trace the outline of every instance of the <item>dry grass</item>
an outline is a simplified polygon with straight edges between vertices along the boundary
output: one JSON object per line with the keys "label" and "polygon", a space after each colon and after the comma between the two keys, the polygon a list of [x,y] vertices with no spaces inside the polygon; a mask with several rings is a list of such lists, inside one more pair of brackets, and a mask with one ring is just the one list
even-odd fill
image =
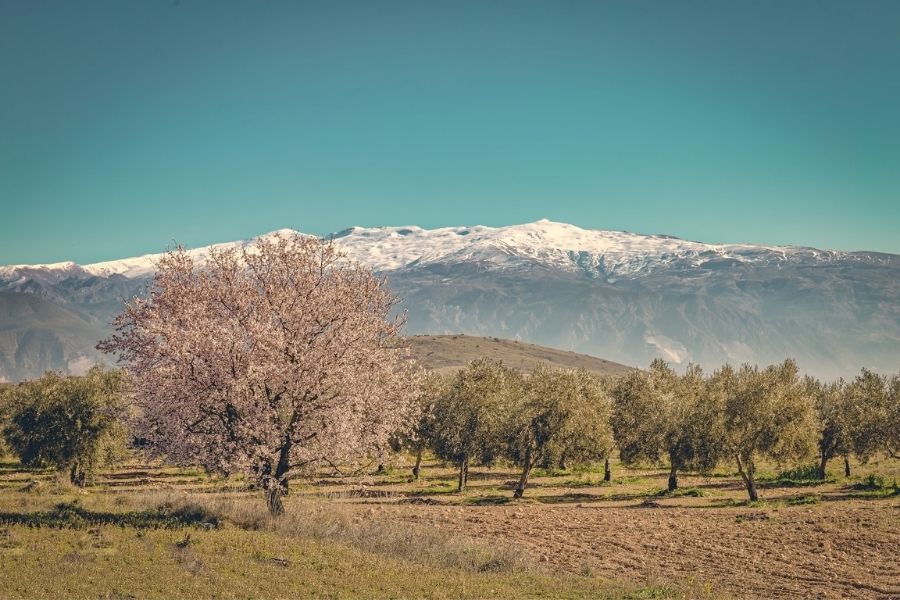
{"label": "dry grass", "polygon": [[288,499],[286,514],[276,519],[270,517],[264,505],[255,497],[228,495],[190,494],[163,491],[141,493],[129,496],[129,502],[142,513],[155,511],[165,514],[182,516],[186,522],[228,523],[247,531],[269,531],[291,538],[302,538],[344,544],[369,552],[399,558],[429,567],[459,569],[471,572],[511,572],[538,571],[537,566],[510,543],[489,544],[465,536],[390,518],[377,506],[360,511],[351,506],[330,500],[304,498]]}
{"label": "dry grass", "polygon": [[460,335],[419,335],[408,338],[411,344],[413,354],[425,368],[439,372],[446,372],[458,369],[470,361],[486,355],[520,371],[531,371],[543,362],[556,367],[571,369],[584,369],[601,375],[620,376],[633,369],[624,365],[591,356],[518,341],[487,337]]}

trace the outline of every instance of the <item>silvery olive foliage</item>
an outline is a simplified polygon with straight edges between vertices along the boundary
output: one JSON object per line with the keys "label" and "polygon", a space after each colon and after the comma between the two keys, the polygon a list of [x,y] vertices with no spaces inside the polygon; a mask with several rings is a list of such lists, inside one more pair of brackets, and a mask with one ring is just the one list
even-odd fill
{"label": "silvery olive foliage", "polygon": [[758,500],[755,477],[757,460],[764,457],[779,463],[805,459],[811,455],[816,441],[816,425],[813,399],[808,388],[799,376],[799,371],[795,362],[789,359],[780,364],[761,368],[744,364],[739,370],[726,366],[716,371],[708,383],[707,392],[713,402],[718,404],[722,420],[724,450],[735,462],[751,501]]}
{"label": "silvery olive foliage", "polygon": [[851,443],[849,399],[846,383],[842,380],[825,383],[807,376],[805,383],[814,403],[816,413],[818,462],[817,467],[817,474],[820,479],[825,479],[828,461],[838,456],[846,456],[852,452]]}
{"label": "silvery olive foliage", "polygon": [[38,379],[7,386],[3,392],[3,419],[2,436],[9,448],[24,465],[32,467],[53,467],[67,474],[71,483],[83,487],[92,473],[99,467],[110,464],[125,457],[127,434],[124,424],[129,410],[121,391],[121,372],[94,367],[82,376],[66,376],[51,372]]}
{"label": "silvery olive foliage", "polygon": [[719,409],[706,393],[706,380],[701,369],[695,365],[689,365],[683,375],[679,375],[664,362],[658,359],[652,362],[647,372],[635,371],[622,378],[612,389],[613,407],[612,425],[622,462],[629,464],[643,461],[668,463],[670,470],[668,484],[669,492],[678,487],[677,473],[686,470],[707,471],[712,469],[721,458],[723,436]]}
{"label": "silvery olive foliage", "polygon": [[513,463],[522,468],[522,473],[514,494],[517,498],[523,496],[531,471],[537,464],[553,464],[582,465],[601,460],[609,456],[613,446],[612,433],[610,426],[611,400],[600,379],[584,371],[576,371],[540,366],[524,379],[523,394],[511,412],[507,430],[506,455]]}
{"label": "silvery olive foliage", "polygon": [[437,397],[433,407],[434,423],[431,445],[436,456],[457,466],[459,470],[458,490],[462,493],[466,489],[469,467],[473,464],[489,464],[499,457],[504,448],[505,434],[511,413],[522,394],[522,383],[520,375],[500,362],[487,359],[478,359],[471,362],[453,375],[445,390]]}
{"label": "silvery olive foliage", "polygon": [[846,438],[849,449],[861,462],[867,462],[874,454],[882,452],[895,456],[900,452],[900,438],[898,415],[900,411],[900,375],[895,375],[891,378],[863,368],[859,375],[843,388]]}
{"label": "silvery olive foliage", "polygon": [[429,372],[422,378],[420,390],[414,401],[410,422],[404,429],[396,433],[393,438],[395,449],[408,451],[415,455],[415,461],[412,471],[413,480],[418,480],[421,473],[421,467],[424,453],[436,433],[435,406],[450,388],[452,376]]}

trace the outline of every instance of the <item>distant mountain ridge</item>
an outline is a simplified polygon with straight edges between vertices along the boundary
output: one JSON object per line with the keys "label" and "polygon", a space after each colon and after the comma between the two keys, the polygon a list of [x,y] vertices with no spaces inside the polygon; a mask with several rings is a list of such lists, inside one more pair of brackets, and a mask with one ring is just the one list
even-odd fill
{"label": "distant mountain ridge", "polygon": [[[847,376],[864,366],[895,371],[900,365],[900,255],[871,252],[843,252],[803,247],[699,243],[667,236],[584,229],[571,225],[543,220],[533,223],[503,227],[451,227],[428,230],[417,227],[350,228],[328,236],[353,259],[387,276],[409,312],[407,333],[464,333],[522,340],[603,357],[629,365],[644,365],[657,355],[678,365],[691,361],[710,367],[726,362],[769,362],[793,355],[807,371],[828,377]],[[45,265],[0,266],[0,350],[0,377],[15,379],[32,376],[47,368],[67,369],[99,358],[92,345],[83,344],[85,326],[103,338],[123,299],[143,292],[152,276],[159,254],[83,265],[68,262]],[[76,328],[56,326],[62,317],[45,305],[35,312],[48,317],[19,320],[4,305],[13,303],[10,294],[32,294],[83,323]],[[201,265],[212,247],[239,247],[254,243],[248,240],[189,250]],[[279,230],[265,236],[284,234],[292,230]]]}

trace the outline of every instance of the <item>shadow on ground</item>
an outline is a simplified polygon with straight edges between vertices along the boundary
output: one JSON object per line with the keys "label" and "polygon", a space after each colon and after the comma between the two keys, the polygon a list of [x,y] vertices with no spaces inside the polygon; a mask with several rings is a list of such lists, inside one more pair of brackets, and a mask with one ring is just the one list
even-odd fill
{"label": "shadow on ground", "polygon": [[104,525],[150,529],[171,529],[191,526],[214,528],[220,525],[220,518],[197,506],[190,505],[173,509],[163,507],[153,510],[118,512],[104,512],[87,510],[76,503],[61,503],[46,511],[26,512],[0,512],[0,525],[19,525],[36,528],[46,527],[60,529],[64,528],[79,529]]}

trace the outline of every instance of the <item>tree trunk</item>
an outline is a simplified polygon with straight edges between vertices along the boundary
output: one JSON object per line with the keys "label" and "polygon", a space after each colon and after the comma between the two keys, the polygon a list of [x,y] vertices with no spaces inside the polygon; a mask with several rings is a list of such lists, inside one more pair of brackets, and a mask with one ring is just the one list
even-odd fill
{"label": "tree trunk", "polygon": [[467,456],[462,462],[460,466],[458,488],[459,493],[465,492],[466,488],[468,475],[469,461]]}
{"label": "tree trunk", "polygon": [[69,475],[71,483],[76,486],[81,488],[85,487],[86,477],[86,473],[82,470],[78,460],[72,464]]}
{"label": "tree trunk", "polygon": [[526,452],[523,470],[519,481],[514,493],[513,498],[522,498],[525,490],[530,472],[532,468],[531,452],[530,447]]}
{"label": "tree trunk", "polygon": [[668,491],[671,492],[675,491],[678,487],[677,476],[676,468],[674,464],[670,467],[670,473],[668,479]]}
{"label": "tree trunk", "polygon": [[743,480],[751,502],[755,502],[759,499],[755,484],[755,467],[751,457],[748,461],[746,468],[739,454],[736,458],[739,472]]}
{"label": "tree trunk", "polygon": [[267,507],[271,516],[276,517],[284,514],[283,496],[288,494],[289,486],[287,476],[290,469],[289,461],[292,444],[287,438],[279,453],[279,457],[273,475],[271,471],[271,462],[266,467],[263,476],[263,486],[266,492],[266,499]]}
{"label": "tree trunk", "polygon": [[266,499],[267,507],[271,516],[278,517],[284,513],[283,497],[287,495],[289,490],[289,483],[286,477],[286,469],[283,473],[278,469],[275,477],[268,478],[264,486],[266,493]]}
{"label": "tree trunk", "polygon": [[604,482],[610,482],[612,477],[612,473],[611,468],[610,461],[608,457],[606,457],[604,465]]}
{"label": "tree trunk", "polygon": [[845,477],[850,477],[851,475],[851,471],[848,456],[845,455],[843,458],[844,460],[844,473]]}
{"label": "tree trunk", "polygon": [[829,457],[826,452],[821,452],[820,460],[817,471],[818,477],[821,481],[822,480],[826,479],[826,470],[827,464]]}
{"label": "tree trunk", "polygon": [[282,486],[276,484],[270,486],[266,491],[266,501],[268,510],[271,516],[278,517],[284,513],[283,499],[282,501],[283,493]]}
{"label": "tree trunk", "polygon": [[412,470],[413,477],[415,481],[418,481],[420,476],[420,472],[423,455],[423,449],[419,448],[417,452],[415,464]]}

